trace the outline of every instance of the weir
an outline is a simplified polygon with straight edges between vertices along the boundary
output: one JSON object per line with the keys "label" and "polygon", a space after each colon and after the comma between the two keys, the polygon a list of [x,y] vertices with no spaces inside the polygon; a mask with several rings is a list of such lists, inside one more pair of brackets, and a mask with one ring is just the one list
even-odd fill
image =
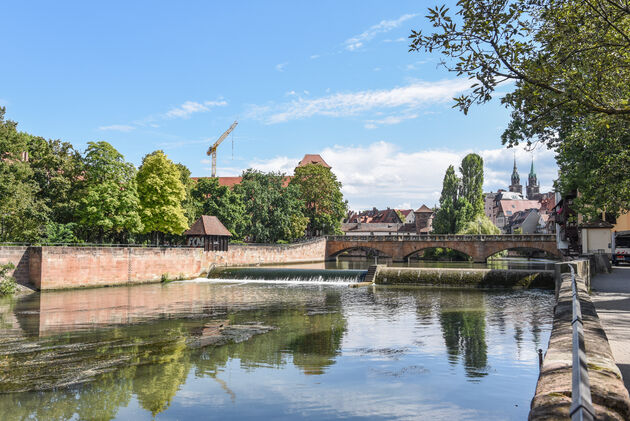
{"label": "weir", "polygon": [[362,282],[365,278],[367,270],[346,270],[324,269],[305,269],[283,268],[222,268],[211,272],[208,277],[209,279],[224,280],[263,281],[276,282],[281,281],[299,283],[353,283]]}

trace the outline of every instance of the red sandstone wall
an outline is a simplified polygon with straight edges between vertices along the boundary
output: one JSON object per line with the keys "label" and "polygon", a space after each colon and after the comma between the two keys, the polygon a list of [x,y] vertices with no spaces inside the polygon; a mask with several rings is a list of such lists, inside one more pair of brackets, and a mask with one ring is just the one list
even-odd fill
{"label": "red sandstone wall", "polygon": [[24,246],[9,246],[5,247],[0,247],[0,265],[11,263],[15,266],[15,269],[8,274],[14,276],[17,282],[21,284],[27,284],[29,281],[29,258],[28,247]]}
{"label": "red sandstone wall", "polygon": [[[131,247],[121,248],[93,247],[31,247],[31,254],[34,263],[30,269],[30,280],[40,289],[52,289],[86,287],[157,281],[166,273],[170,279],[179,277],[192,278],[207,270],[213,264],[221,266],[312,261],[324,260],[326,242],[324,238],[313,241],[290,245],[231,245],[228,252],[206,252],[202,249],[178,248],[151,248]],[[26,277],[29,272],[27,263]]]}

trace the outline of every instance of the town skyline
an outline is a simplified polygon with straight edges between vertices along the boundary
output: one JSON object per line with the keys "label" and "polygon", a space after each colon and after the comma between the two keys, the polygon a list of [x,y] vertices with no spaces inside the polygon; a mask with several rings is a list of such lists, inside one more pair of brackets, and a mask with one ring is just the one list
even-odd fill
{"label": "town skyline", "polygon": [[[249,168],[290,172],[305,153],[320,153],[335,169],[351,208],[437,202],[445,168],[469,152],[479,153],[486,160],[486,190],[500,189],[511,170],[512,152],[500,144],[500,135],[510,116],[497,100],[467,117],[452,107],[452,97],[462,93],[470,82],[447,75],[430,54],[407,53],[409,30],[427,27],[424,8],[411,1],[388,5],[362,2],[359,14],[352,5],[335,5],[335,15],[324,13],[333,3],[315,6],[280,3],[264,7],[240,4],[211,6],[198,4],[178,9],[159,3],[151,7],[115,5],[105,12],[89,5],[52,7],[44,3],[35,8],[14,4],[7,6],[7,16],[15,16],[0,31],[11,42],[7,47],[17,64],[0,69],[0,105],[7,107],[7,118],[19,122],[19,130],[69,142],[83,150],[89,141],[103,140],[109,142],[138,167],[144,154],[162,148],[173,161],[185,164],[196,177],[210,175],[210,164],[204,152],[236,118],[240,126],[233,132],[234,154],[230,136],[218,150],[218,176],[235,176]],[[542,190],[549,190],[557,172],[552,153],[542,148],[534,151]],[[28,14],[32,24],[27,32],[18,26],[20,16]],[[231,24],[231,16],[239,17],[239,26],[251,28],[245,34]],[[519,149],[517,157],[523,164],[529,160],[529,154]],[[250,30],[258,34],[256,45],[249,45]],[[49,68],[48,72],[33,73],[33,69]]]}

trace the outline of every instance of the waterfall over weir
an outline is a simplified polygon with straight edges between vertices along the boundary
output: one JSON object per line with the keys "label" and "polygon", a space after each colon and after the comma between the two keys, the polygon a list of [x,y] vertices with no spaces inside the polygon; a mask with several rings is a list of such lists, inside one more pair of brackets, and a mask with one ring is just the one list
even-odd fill
{"label": "waterfall over weir", "polygon": [[367,272],[366,270],[305,269],[285,268],[249,268],[225,268],[214,271],[208,276],[209,280],[224,282],[234,281],[245,282],[293,283],[330,284],[349,284],[363,281]]}

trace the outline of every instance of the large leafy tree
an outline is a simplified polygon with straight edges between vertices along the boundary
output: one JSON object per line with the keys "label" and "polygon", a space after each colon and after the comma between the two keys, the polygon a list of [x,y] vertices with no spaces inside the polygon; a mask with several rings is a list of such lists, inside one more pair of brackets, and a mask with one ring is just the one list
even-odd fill
{"label": "large leafy tree", "polygon": [[309,220],[307,230],[309,235],[341,233],[341,222],[347,211],[347,203],[343,199],[341,191],[341,184],[337,179],[335,174],[328,168],[318,164],[308,164],[296,168],[290,184],[299,187],[301,197],[305,203],[305,215]]}
{"label": "large leafy tree", "polygon": [[[483,194],[479,182],[483,183],[483,166],[480,156],[473,154],[469,154],[464,158],[460,167],[462,178],[458,177],[452,164],[448,167],[444,177],[439,207],[436,212],[433,222],[433,229],[436,234],[455,234],[464,229],[468,223],[483,213]],[[481,176],[477,172],[481,162]],[[479,204],[481,200],[481,209]]]}
{"label": "large leafy tree", "polygon": [[83,227],[85,237],[102,242],[106,240],[125,242],[129,233],[136,233],[141,231],[143,227],[138,211],[139,203],[135,177],[136,173],[135,167],[130,163],[126,162],[121,154],[107,142],[89,142],[84,158],[85,169],[84,174],[85,185],[84,196],[79,202],[77,214]]}
{"label": "large leafy tree", "polygon": [[220,186],[217,178],[203,178],[198,180],[191,190],[191,195],[193,203],[195,219],[203,215],[209,215],[216,216],[232,234],[234,239],[242,239],[245,234],[245,230],[247,225],[247,219],[243,197],[226,186]]}
{"label": "large leafy tree", "polygon": [[580,124],[576,126],[565,142],[558,146],[558,153],[557,160],[560,170],[560,175],[557,185],[560,191],[567,192],[579,189],[580,194],[575,200],[575,204],[582,213],[589,217],[599,217],[602,211],[615,215],[621,210],[630,209],[630,123],[614,119],[587,118]]}
{"label": "large leafy tree", "polygon": [[35,241],[41,238],[49,211],[45,204],[38,196],[40,189],[37,183],[33,179],[33,171],[27,161],[24,153],[28,151],[29,135],[17,131],[17,123],[5,119],[5,108],[0,106],[0,241]]}
{"label": "large leafy tree", "polygon": [[189,169],[185,165],[181,163],[177,163],[176,166],[180,172],[180,179],[184,188],[185,192],[185,197],[182,202],[182,206],[188,222],[188,225],[192,225],[196,219],[195,209],[195,205],[194,201],[192,197],[192,191],[195,185],[195,181],[191,177],[191,173]]}
{"label": "large leafy tree", "polygon": [[460,196],[468,201],[472,208],[473,217],[484,214],[483,180],[484,176],[483,171],[483,159],[477,154],[472,153],[465,156],[462,161],[459,169],[461,174],[461,181]]}
{"label": "large leafy tree", "polygon": [[144,228],[145,233],[155,232],[157,239],[157,233],[180,234],[189,226],[182,204],[186,197],[186,191],[181,179],[181,174],[179,168],[159,150],[145,156],[136,176],[140,206],[140,215]]}
{"label": "large leafy tree", "polygon": [[452,165],[447,168],[443,181],[443,185],[439,203],[439,207],[435,215],[433,222],[433,229],[435,233],[442,234],[451,234],[457,232],[457,212],[459,180]]}
{"label": "large leafy tree", "polygon": [[31,137],[29,141],[29,164],[32,170],[32,178],[38,185],[39,189],[37,196],[50,210],[50,223],[65,224],[76,222],[76,213],[83,185],[83,163],[80,153],[74,149],[70,143],[53,140],[47,140],[41,137]]}
{"label": "large leafy tree", "polygon": [[[628,209],[630,192],[627,188],[610,197],[602,188],[597,193],[589,187],[602,185],[610,180],[627,178],[622,144],[614,141],[620,133],[606,133],[598,128],[607,126],[620,127],[630,122],[630,65],[630,7],[626,0],[459,0],[454,12],[443,6],[430,9],[428,17],[435,30],[427,34],[412,30],[410,51],[442,52],[444,66],[451,71],[471,78],[471,90],[456,99],[456,105],[466,113],[472,105],[490,101],[499,85],[507,81],[514,81],[514,89],[500,100],[512,110],[511,121],[501,137],[505,144],[514,145],[520,142],[542,142],[557,150],[564,178],[573,182],[560,182],[560,187],[589,191],[590,203],[582,202],[582,210],[599,207],[613,213]],[[589,179],[581,176],[579,168],[569,163],[579,163],[583,144],[578,140],[586,134],[594,151],[607,150],[609,172],[602,179],[592,172]]]}
{"label": "large leafy tree", "polygon": [[309,219],[303,215],[304,203],[300,196],[300,191],[298,187],[290,184],[286,187],[287,179],[286,174],[278,173],[265,173],[250,169],[243,172],[241,184],[235,187],[235,191],[242,196],[245,206],[246,214],[250,216],[247,221],[246,230],[252,241],[262,243],[274,243],[280,241],[290,242],[304,236]]}

